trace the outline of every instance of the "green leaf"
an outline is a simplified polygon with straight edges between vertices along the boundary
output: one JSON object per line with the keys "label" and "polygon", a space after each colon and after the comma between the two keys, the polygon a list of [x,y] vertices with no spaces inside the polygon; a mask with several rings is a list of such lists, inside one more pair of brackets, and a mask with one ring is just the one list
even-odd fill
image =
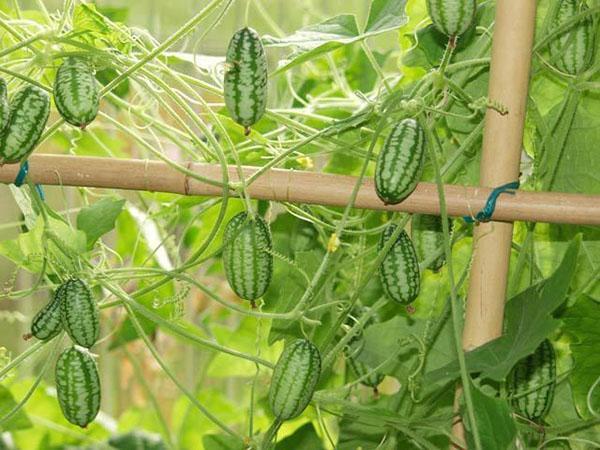
{"label": "green leaf", "polygon": [[[31,428],[33,424],[25,413],[23,408],[10,419],[1,426],[0,427],[0,431],[13,431]],[[4,386],[0,384],[0,417],[4,417],[8,413],[18,404],[9,390]]]}
{"label": "green leaf", "polygon": [[[482,377],[500,381],[504,379],[516,362],[533,352],[541,342],[545,338],[560,325],[560,321],[550,315],[565,301],[567,292],[575,271],[581,239],[579,235],[571,243],[561,263],[552,276],[530,287],[510,300],[507,304],[505,312],[505,330],[502,336],[476,349],[465,354],[467,365],[470,372],[481,372]],[[443,379],[459,377],[459,364],[455,361],[452,363],[427,375],[428,382],[435,382]]]}
{"label": "green leaf", "polygon": [[592,386],[596,383],[595,388],[590,397],[591,406],[595,412],[600,411],[600,389],[597,383],[600,375],[600,354],[597,347],[600,342],[600,329],[598,325],[600,321],[600,305],[587,296],[582,295],[575,304],[568,309],[562,317],[565,323],[566,332],[571,336],[573,340],[570,345],[571,352],[573,359],[573,369],[569,378],[577,411],[582,417],[592,417],[587,404],[588,395]]}
{"label": "green leaf", "polygon": [[101,236],[115,228],[115,222],[122,210],[125,203],[125,199],[109,198],[104,198],[81,210],[77,217],[77,228],[85,232],[87,239],[87,244],[88,248],[92,248],[95,243]]}
{"label": "green leaf", "polygon": [[370,7],[369,14],[365,28],[365,32],[369,33],[373,33],[389,31],[396,29],[406,24],[408,19],[405,13],[406,0],[373,0]]}
{"label": "green leaf", "polygon": [[[600,126],[597,119],[600,115],[600,99],[596,96],[581,97],[576,105],[577,109],[574,116],[564,144],[552,186],[552,190],[563,192],[568,192],[594,194],[600,194],[600,179],[597,168],[600,167],[600,153],[597,148],[597,144],[600,140]],[[552,146],[547,148],[557,152],[562,149]],[[547,116],[548,120],[555,114],[554,110]]]}
{"label": "green leaf", "polygon": [[276,450],[294,450],[301,449],[322,450],[325,448],[321,440],[317,434],[312,423],[307,423],[294,432],[292,435],[285,438],[276,444]]}
{"label": "green leaf", "polygon": [[211,450],[238,450],[243,447],[243,442],[232,436],[223,434],[212,434],[210,435],[206,435],[202,438],[202,442],[204,449]]}
{"label": "green leaf", "polygon": [[[376,0],[373,4],[366,31],[362,34],[359,30],[355,15],[349,14],[344,14],[333,17],[321,23],[307,26],[284,38],[280,38],[266,35],[262,39],[265,46],[276,47],[293,47],[293,52],[272,75],[278,74],[309,60],[347,45],[352,44],[373,36],[398,28],[406,23],[408,19],[403,13],[404,1],[394,0]],[[402,8],[394,13],[394,17],[384,17],[384,15],[396,3]]]}
{"label": "green leaf", "polygon": [[132,46],[129,36],[129,32],[125,26],[113,22],[97,10],[95,5],[82,3],[75,6],[73,14],[73,30],[68,36],[74,39],[81,40],[98,48],[108,48],[113,47],[125,53],[129,53]]}
{"label": "green leaf", "polygon": [[[516,435],[516,430],[515,423],[511,416],[511,411],[505,399],[495,398],[488,396],[472,383],[471,389],[475,418],[482,448],[489,450],[506,450],[513,441]],[[468,415],[463,413],[462,417],[465,418],[465,428],[467,432],[467,438],[468,448],[475,448],[472,432],[472,427],[468,419]]]}

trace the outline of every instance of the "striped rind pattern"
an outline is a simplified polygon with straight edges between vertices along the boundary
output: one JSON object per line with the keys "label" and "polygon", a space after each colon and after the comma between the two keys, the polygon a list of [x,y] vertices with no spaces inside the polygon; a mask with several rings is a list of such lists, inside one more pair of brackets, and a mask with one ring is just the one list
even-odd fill
{"label": "striped rind pattern", "polygon": [[35,148],[42,134],[48,119],[50,111],[50,99],[48,94],[36,86],[28,85],[16,93],[10,104],[10,117],[7,126],[0,136],[0,164],[18,163],[27,158]]}
{"label": "striped rind pattern", "polygon": [[449,36],[457,36],[463,34],[472,24],[475,14],[477,6],[476,0],[427,0],[427,7],[429,15],[435,27],[441,32]]}
{"label": "striped rind pattern", "polygon": [[251,126],[259,120],[266,110],[268,82],[267,61],[263,45],[257,32],[251,28],[245,27],[235,33],[231,39],[226,55],[226,71],[224,79],[224,95],[227,108],[234,121],[247,128]]}
{"label": "striped rind pattern", "polygon": [[4,79],[0,78],[0,133],[5,129],[9,122],[10,114],[10,108],[8,98],[8,90],[6,82]]}
{"label": "striped rind pattern", "polygon": [[[427,260],[440,251],[443,247],[443,234],[442,221],[441,217],[433,215],[417,214],[412,216],[411,231],[412,240],[418,259],[422,261]],[[429,263],[427,268],[434,271],[438,271],[445,264],[445,254],[443,253]],[[451,227],[451,222],[448,223]]]}
{"label": "striped rind pattern", "polygon": [[64,285],[64,295],[61,304],[61,319],[64,328],[75,343],[83,347],[89,348],[93,346],[98,338],[99,334],[99,310],[91,291],[85,282],[79,279],[70,279]]}
{"label": "striped rind pattern", "polygon": [[226,278],[234,292],[241,298],[252,301],[261,297],[266,291],[270,284],[273,270],[272,241],[270,230],[268,225],[261,217],[255,216],[252,220],[246,212],[241,212],[232,218],[226,227],[224,234],[223,260]]}
{"label": "striped rind pattern", "polygon": [[98,85],[95,79],[94,69],[86,59],[77,57],[67,57],[59,68],[57,72],[54,84],[54,100],[58,110],[61,115],[68,123],[83,128],[95,119],[99,109],[99,94]]}
{"label": "striped rind pattern", "polygon": [[423,129],[415,119],[405,119],[396,125],[385,141],[376,161],[375,176],[375,186],[378,197],[386,204],[397,204],[406,198],[416,187],[422,174],[425,148],[425,138]]}
{"label": "striped rind pattern", "polygon": [[[570,27],[564,32],[557,36],[549,45],[550,57],[551,62],[558,70],[571,75],[577,75],[588,69],[592,63],[593,57],[595,37],[594,24],[592,17],[588,17]],[[579,14],[589,8],[583,2],[572,0],[561,0],[556,16],[553,21],[553,28],[555,29],[561,26],[571,19],[575,15]]]}
{"label": "striped rind pattern", "polygon": [[62,329],[61,310],[61,305],[64,294],[64,289],[62,285],[55,292],[51,301],[34,316],[31,326],[31,334],[38,339],[45,341],[53,338],[60,333]]}
{"label": "striped rind pattern", "polygon": [[320,376],[321,366],[321,358],[318,348],[307,339],[298,339],[287,346],[281,355],[274,369],[269,394],[269,404],[274,415],[280,420],[286,420],[296,417],[302,413],[312,398],[315,388]]}
{"label": "striped rind pattern", "polygon": [[[387,296],[391,299],[402,304],[406,304],[410,303],[418,296],[420,288],[420,274],[418,262],[415,250],[411,240],[407,233],[403,230],[382,261],[379,272],[381,284]],[[390,225],[384,231],[381,236],[379,243],[379,250],[381,250],[394,232],[396,225]]]}
{"label": "striped rind pattern", "polygon": [[61,409],[65,418],[70,422],[83,428],[93,421],[99,411],[101,396],[100,381],[96,363],[88,352],[72,347],[63,351],[57,360],[55,372],[57,395]]}
{"label": "striped rind pattern", "polygon": [[367,365],[359,361],[352,357],[348,357],[347,361],[349,365],[357,379],[369,374],[366,378],[362,379],[361,382],[363,384],[370,387],[375,388],[384,380],[384,375],[376,371],[373,371],[373,369]]}
{"label": "striped rind pattern", "polygon": [[111,447],[118,450],[166,450],[168,449],[160,437],[161,436],[135,430],[121,435],[111,437],[108,442]]}
{"label": "striped rind pattern", "polygon": [[[518,362],[511,372],[508,379],[508,391],[512,398],[511,403],[516,413],[534,422],[540,422],[549,411],[552,405],[556,383],[556,355],[551,342],[545,339],[532,354]],[[530,393],[519,396],[526,392]]]}

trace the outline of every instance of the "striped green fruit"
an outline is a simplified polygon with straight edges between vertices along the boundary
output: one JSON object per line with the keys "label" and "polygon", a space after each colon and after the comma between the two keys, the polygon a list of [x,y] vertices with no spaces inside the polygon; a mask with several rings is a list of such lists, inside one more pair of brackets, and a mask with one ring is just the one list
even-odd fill
{"label": "striped green fruit", "polygon": [[50,302],[36,314],[32,321],[31,328],[31,336],[35,337],[40,340],[45,341],[52,339],[62,331],[61,310],[61,305],[64,294],[64,290],[63,286],[59,286]]}
{"label": "striped green fruit", "polygon": [[112,448],[119,450],[166,450],[167,448],[160,436],[136,430],[134,430],[124,434],[111,437],[108,442]]}
{"label": "striped green fruit", "polygon": [[93,346],[98,338],[99,334],[99,309],[91,291],[85,282],[79,279],[70,279],[64,285],[64,293],[61,305],[61,318],[63,326],[75,344],[88,348]]}
{"label": "striped green fruit", "polygon": [[[418,295],[420,287],[420,273],[416,253],[412,242],[407,233],[403,230],[398,237],[381,263],[379,274],[381,283],[386,294],[391,299],[402,304],[410,304]],[[390,225],[384,231],[381,236],[378,247],[380,252],[396,229],[396,225]]]}
{"label": "striped green fruit", "polygon": [[[441,216],[418,214],[412,215],[411,234],[412,240],[419,260],[424,261],[430,261],[426,268],[437,272],[445,263],[445,254],[442,250],[444,245],[442,221]],[[449,221],[450,230],[452,222]]]}
{"label": "striped green fruit", "polygon": [[299,416],[309,404],[320,376],[321,366],[321,358],[318,348],[307,339],[298,339],[287,346],[282,353],[273,371],[269,393],[269,404],[274,415],[281,421],[290,419]]}
{"label": "striped green fruit", "polygon": [[0,133],[5,129],[9,122],[10,114],[10,107],[8,99],[8,90],[6,82],[4,79],[0,78]]}
{"label": "striped green fruit", "polygon": [[62,117],[69,123],[83,129],[94,120],[98,112],[100,99],[98,85],[96,81],[93,67],[87,59],[78,57],[67,57],[58,69],[54,84],[54,100],[57,108]]}
{"label": "striped green fruit", "polygon": [[518,414],[534,422],[540,422],[550,410],[553,401],[556,382],[556,357],[554,349],[550,341],[545,339],[533,353],[517,363],[509,375],[508,380],[508,391],[514,411]]}
{"label": "striped green fruit", "polygon": [[[550,55],[550,60],[557,69],[565,73],[572,75],[576,75],[588,69],[592,63],[595,37],[594,38],[595,31],[594,22],[591,15],[579,22],[575,23],[562,33],[557,36],[549,45]],[[587,5],[584,2],[575,0],[561,0],[557,13],[553,20],[553,24],[552,28],[556,29],[572,19],[572,17],[588,9]]]}
{"label": "striped green fruit", "polygon": [[396,125],[386,140],[377,158],[375,172],[375,186],[378,197],[386,204],[397,204],[406,198],[416,187],[422,174],[425,149],[425,138],[423,129],[415,119],[405,119]]}
{"label": "striped green fruit", "polygon": [[68,421],[83,428],[93,421],[99,411],[101,394],[99,376],[95,361],[87,351],[72,347],[63,351],[56,362],[56,387],[58,400],[64,416]]}
{"label": "striped green fruit", "polygon": [[427,0],[427,7],[429,15],[435,27],[441,32],[450,37],[455,37],[464,33],[471,25],[474,19],[477,6],[476,0]]}
{"label": "striped green fruit", "polygon": [[224,95],[227,108],[234,121],[245,127],[247,135],[251,132],[249,128],[261,118],[265,111],[267,100],[267,86],[268,80],[266,55],[258,33],[253,29],[246,27],[235,33],[231,39],[226,55],[226,70],[224,80]]}
{"label": "striped green fruit", "polygon": [[226,278],[234,292],[241,298],[252,301],[261,297],[267,290],[271,281],[273,269],[272,243],[270,230],[268,225],[259,215],[252,218],[245,212],[241,212],[232,218],[226,227],[224,235],[223,260]]}
{"label": "striped green fruit", "polygon": [[10,104],[10,117],[4,131],[0,136],[0,164],[9,164],[21,162],[27,158],[37,145],[47,122],[50,110],[50,99],[48,94],[36,86],[28,85],[16,93]]}
{"label": "striped green fruit", "polygon": [[377,371],[373,371],[373,369],[367,365],[359,361],[352,357],[348,357],[347,360],[349,366],[357,379],[361,379],[361,383],[371,388],[376,389],[379,384],[384,380],[385,376]]}

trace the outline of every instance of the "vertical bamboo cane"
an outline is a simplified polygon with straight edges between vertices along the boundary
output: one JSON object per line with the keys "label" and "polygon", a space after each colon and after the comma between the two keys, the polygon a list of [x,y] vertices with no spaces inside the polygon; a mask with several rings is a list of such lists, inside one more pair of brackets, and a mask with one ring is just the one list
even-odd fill
{"label": "vertical bamboo cane", "polygon": [[[493,40],[488,97],[508,107],[509,114],[503,116],[490,108],[486,115],[480,174],[480,186],[495,187],[518,179],[527,99],[535,21],[536,0],[498,0]],[[513,225],[509,223],[490,222],[478,225],[474,230],[473,256],[463,335],[463,346],[465,350],[471,350],[501,335],[502,329]],[[461,422],[453,428],[458,437],[465,436]]]}

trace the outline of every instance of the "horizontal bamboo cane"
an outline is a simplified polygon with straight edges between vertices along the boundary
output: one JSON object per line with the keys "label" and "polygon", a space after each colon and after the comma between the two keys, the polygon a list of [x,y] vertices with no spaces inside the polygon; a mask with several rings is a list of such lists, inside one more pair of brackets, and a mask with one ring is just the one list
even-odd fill
{"label": "horizontal bamboo cane", "polygon": [[[222,194],[222,188],[192,179],[163,162],[134,159],[124,159],[36,154],[29,159],[29,175],[32,181],[44,185],[55,185],[153,191],[190,195],[218,196]],[[549,193],[518,191],[515,195],[503,194],[498,199],[494,216],[496,221],[527,221],[590,225],[600,225],[600,196],[563,193]],[[346,206],[357,178],[349,176],[278,169],[271,169],[253,182],[248,189],[249,194],[256,199],[336,206]],[[360,188],[355,204],[357,208],[418,213],[439,214],[439,204],[436,186],[431,183],[420,183],[414,192],[403,202],[397,205],[386,206],[376,195],[373,180],[367,177]],[[448,213],[452,216],[474,215],[483,207],[491,191],[489,188],[445,185]],[[194,172],[204,177],[221,181],[221,166],[195,163],[188,166]],[[0,168],[0,182],[8,184],[13,182],[18,171],[18,165],[6,165]],[[229,172],[230,180],[234,182],[238,180],[236,168],[230,165]],[[256,167],[244,167],[244,173],[247,177],[256,171]]]}

